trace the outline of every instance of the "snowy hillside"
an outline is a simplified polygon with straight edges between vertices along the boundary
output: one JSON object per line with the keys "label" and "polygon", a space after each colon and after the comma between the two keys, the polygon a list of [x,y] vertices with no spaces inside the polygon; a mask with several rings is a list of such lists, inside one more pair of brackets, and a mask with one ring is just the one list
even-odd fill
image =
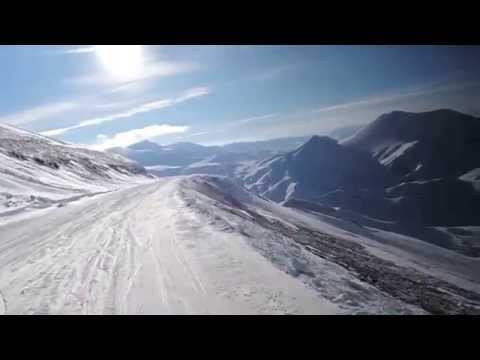
{"label": "snowy hillside", "polygon": [[69,201],[94,193],[109,191],[131,183],[151,180],[151,176],[147,174],[144,168],[118,155],[109,154],[90,150],[74,146],[7,125],[0,124],[0,220],[4,221],[8,215],[12,215],[34,208],[45,208],[53,205],[60,206]]}
{"label": "snowy hillside", "polygon": [[76,205],[53,210],[43,215],[1,226],[0,257],[0,296],[4,313],[9,314],[419,314],[432,313],[471,314],[480,312],[479,261],[411,240],[388,244],[379,241],[381,236],[350,223],[317,216],[281,206],[252,194],[224,177],[191,176],[163,178],[151,183],[89,198]]}
{"label": "snowy hillside", "polygon": [[[398,179],[396,184],[385,189],[382,206],[377,207],[377,215],[365,206],[370,201],[354,201],[353,196],[346,202],[337,197],[335,206],[347,206],[353,210],[378,217],[378,213],[383,212],[383,220],[408,220],[428,226],[463,226],[480,225],[480,190],[476,176],[477,170],[480,166],[480,119],[451,110],[438,110],[424,113],[409,113],[397,111],[383,115],[354,136],[341,143],[344,147],[366,152],[386,168]],[[474,247],[480,247],[479,241]]]}
{"label": "snowy hillside", "polygon": [[[293,209],[289,209],[257,196],[224,177],[194,176],[179,180],[179,196],[193,212],[196,221],[190,218],[189,223],[196,224],[195,231],[186,231],[191,235],[201,233],[205,239],[221,230],[229,242],[240,237],[278,268],[296,278],[347,313],[420,313],[424,311],[433,313],[478,311],[480,303],[478,277],[480,270],[479,262],[413,239],[407,239],[402,242],[386,241],[395,237],[362,228],[349,221],[343,221],[327,216],[322,217]],[[450,298],[444,296],[446,288],[456,294]],[[466,298],[457,302],[457,296]],[[190,245],[195,246],[196,242],[191,240]]]}
{"label": "snowy hillside", "polygon": [[361,153],[341,146],[332,138],[315,136],[294,151],[261,162],[251,167],[243,180],[246,187],[266,197],[278,202],[286,201],[292,198],[311,200],[317,200],[321,195],[340,188],[344,188],[353,191],[359,191],[363,189],[383,187],[392,182],[386,170],[375,161]]}
{"label": "snowy hillside", "polygon": [[480,119],[451,110],[437,110],[423,113],[410,113],[397,111],[383,115],[352,137],[341,143],[347,147],[365,151],[405,180],[427,180],[435,178],[448,177],[456,178],[469,171],[480,166]]}
{"label": "snowy hillside", "polygon": [[365,124],[360,124],[356,125],[353,125],[337,128],[331,131],[327,134],[326,135],[338,141],[342,141],[347,139],[353,136],[366,126]]}
{"label": "snowy hillside", "polygon": [[314,137],[295,151],[258,162],[248,167],[237,180],[249,189],[276,202],[306,210],[318,209],[319,213],[330,213],[335,210],[335,216],[345,218],[354,217],[358,223],[416,238],[469,256],[480,257],[480,233],[477,228],[480,224],[480,183],[478,179],[480,144],[477,138],[480,133],[480,120],[451,110],[440,110],[420,114],[398,112],[382,115],[375,121],[344,141],[338,142],[326,137]]}
{"label": "snowy hillside", "polygon": [[[154,172],[160,176],[169,176],[183,174],[212,174],[231,175],[232,170],[244,160],[260,160],[278,153],[284,153],[293,150],[307,141],[309,137],[290,137],[262,141],[242,142],[228,144],[220,146],[205,146],[193,143],[183,142],[164,146],[147,140],[131,145],[125,148],[112,148],[107,150],[108,152],[120,154],[138,162],[143,165],[150,168],[162,166],[162,170]],[[202,163],[215,163],[215,169],[211,165],[203,166]],[[166,165],[170,170],[163,172],[167,170]]]}

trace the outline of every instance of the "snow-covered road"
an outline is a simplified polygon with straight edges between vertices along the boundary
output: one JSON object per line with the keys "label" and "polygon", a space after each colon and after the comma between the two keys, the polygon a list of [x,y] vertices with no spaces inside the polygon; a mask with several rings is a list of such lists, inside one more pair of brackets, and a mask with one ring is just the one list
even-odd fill
{"label": "snow-covered road", "polygon": [[[178,179],[172,178],[85,199],[31,218],[8,223],[0,227],[0,313],[13,314],[188,314],[329,313],[341,312],[336,305],[322,298],[314,291],[298,280],[279,270],[246,243],[236,238],[213,233],[204,237],[205,232],[196,232],[192,226],[200,226],[181,220],[189,210],[177,195]],[[194,239],[186,234],[200,234]]]}

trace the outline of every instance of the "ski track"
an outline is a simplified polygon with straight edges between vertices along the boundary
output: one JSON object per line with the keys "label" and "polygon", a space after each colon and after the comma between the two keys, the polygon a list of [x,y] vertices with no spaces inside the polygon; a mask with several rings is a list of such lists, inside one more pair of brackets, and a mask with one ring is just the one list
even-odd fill
{"label": "ski track", "polygon": [[[228,244],[226,240],[204,239],[201,235],[194,239],[183,236],[189,222],[179,223],[179,215],[185,211],[175,193],[175,180],[163,179],[157,182],[91,198],[79,204],[58,209],[41,216],[0,226],[0,314],[141,314],[296,313],[338,313],[338,308],[295,279],[275,268],[253,250],[247,252],[244,244]],[[252,263],[258,271],[253,279],[249,274]],[[229,250],[240,250],[226,254]]]}

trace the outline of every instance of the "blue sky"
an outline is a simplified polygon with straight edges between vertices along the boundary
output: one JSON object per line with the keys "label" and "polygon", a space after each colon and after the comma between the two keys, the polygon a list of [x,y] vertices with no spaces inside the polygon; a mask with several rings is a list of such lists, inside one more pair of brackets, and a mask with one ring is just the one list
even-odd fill
{"label": "blue sky", "polygon": [[214,144],[289,136],[324,134],[338,127],[370,122],[383,113],[396,110],[425,111],[440,108],[450,108],[480,116],[480,47],[426,46],[155,46],[111,47],[86,45],[82,46],[0,46],[0,121],[75,143],[79,143],[101,149],[113,146],[126,146],[146,138],[164,144],[180,141]]}

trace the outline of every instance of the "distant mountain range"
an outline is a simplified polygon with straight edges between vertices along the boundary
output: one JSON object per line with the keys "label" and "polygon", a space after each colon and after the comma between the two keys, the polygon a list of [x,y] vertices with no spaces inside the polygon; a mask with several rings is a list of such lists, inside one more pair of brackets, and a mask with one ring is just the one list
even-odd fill
{"label": "distant mountain range", "polygon": [[480,123],[480,119],[448,109],[417,113],[396,111],[382,115],[370,124],[350,126],[336,129],[326,136],[293,137],[253,142],[235,143],[222,146],[206,146],[190,143],[181,143],[165,146],[147,141],[135,144],[125,149],[110,149],[137,161],[158,176],[201,174],[229,176],[239,184],[263,197],[287,206],[310,212],[328,214],[362,224],[415,237],[469,255],[480,256],[479,232],[471,227],[480,225]]}
{"label": "distant mountain range", "polygon": [[300,137],[296,138],[284,138],[253,142],[244,142],[228,144],[223,146],[205,146],[193,143],[184,142],[163,146],[157,143],[146,140],[132,145],[126,148],[112,148],[107,151],[123,155],[145,166],[154,166],[158,165],[183,167],[205,159],[210,156],[230,156],[229,154],[235,153],[238,158],[259,159],[278,153],[292,150],[304,143],[310,137]]}
{"label": "distant mountain range", "polygon": [[[147,140],[136,143],[125,148],[118,147],[107,149],[108,152],[120,154],[135,161],[161,176],[198,173],[203,174],[224,174],[232,175],[237,167],[247,161],[262,160],[268,157],[294,150],[309,140],[311,136],[304,136],[300,137],[288,137],[257,141],[232,143],[220,146],[207,146],[186,142],[172,144],[164,146],[152,141]],[[365,125],[356,125],[335,129],[330,136],[339,140],[350,136]]]}

